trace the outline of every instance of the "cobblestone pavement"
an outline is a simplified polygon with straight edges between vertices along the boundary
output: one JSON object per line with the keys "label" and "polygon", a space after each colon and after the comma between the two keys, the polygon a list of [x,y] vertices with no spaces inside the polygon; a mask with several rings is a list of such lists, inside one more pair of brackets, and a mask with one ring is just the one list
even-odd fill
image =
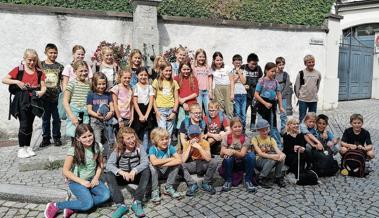
{"label": "cobblestone pavement", "polygon": [[[379,171],[375,170],[367,177],[363,179],[359,178],[344,177],[340,175],[330,178],[321,179],[321,185],[304,187],[294,185],[295,180],[292,174],[286,177],[287,188],[260,189],[254,194],[248,194],[242,186],[233,189],[227,193],[220,193],[220,186],[216,195],[210,196],[200,191],[196,197],[179,200],[174,200],[164,197],[161,205],[157,206],[147,203],[145,211],[148,217],[284,217],[288,218],[295,217],[379,217]],[[0,183],[21,184],[48,187],[55,187],[64,188],[61,170],[55,170],[51,171],[45,170],[29,172],[17,172],[17,159],[14,158],[17,147],[8,147],[0,149]],[[341,131],[349,126],[349,116],[353,113],[361,113],[365,118],[364,127],[370,131],[373,142],[377,145],[379,141],[379,100],[365,100],[350,102],[341,102],[337,110],[324,112],[330,117],[331,126],[336,136],[342,136]],[[6,201],[0,199],[0,217],[43,217],[44,205]],[[87,214],[79,214],[73,217],[109,217],[115,206],[105,206]],[[372,169],[378,169],[378,158],[371,162]],[[134,216],[130,211],[128,217]]]}

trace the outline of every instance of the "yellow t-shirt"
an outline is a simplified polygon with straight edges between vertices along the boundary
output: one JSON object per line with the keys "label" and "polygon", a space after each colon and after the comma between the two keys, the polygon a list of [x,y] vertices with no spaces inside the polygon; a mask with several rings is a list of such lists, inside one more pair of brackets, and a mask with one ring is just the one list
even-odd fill
{"label": "yellow t-shirt", "polygon": [[[265,139],[263,139],[259,136],[257,136],[252,138],[251,143],[253,146],[254,149],[254,146],[258,146],[263,153],[276,153],[275,150],[276,147],[277,149],[277,144],[275,140],[271,137],[269,136]],[[260,158],[257,154],[257,159]]]}
{"label": "yellow t-shirt", "polygon": [[173,108],[175,104],[174,94],[174,90],[177,90],[179,89],[179,87],[178,83],[174,80],[173,81],[174,85],[174,89],[171,86],[170,82],[166,80],[163,80],[162,83],[162,89],[159,89],[158,87],[158,83],[157,79],[155,79],[152,84],[152,86],[155,90],[156,94],[156,103],[158,108]]}
{"label": "yellow t-shirt", "polygon": [[[204,160],[201,155],[197,148],[192,148],[192,150],[190,152],[189,156],[191,156],[192,160]],[[210,152],[210,147],[209,143],[205,140],[201,140],[199,143],[203,149]],[[189,145],[188,141],[183,144],[183,152],[186,151]]]}

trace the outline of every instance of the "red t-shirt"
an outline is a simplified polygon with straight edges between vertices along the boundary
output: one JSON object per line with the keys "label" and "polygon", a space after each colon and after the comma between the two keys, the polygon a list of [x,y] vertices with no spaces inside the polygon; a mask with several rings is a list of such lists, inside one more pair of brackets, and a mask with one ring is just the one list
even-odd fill
{"label": "red t-shirt", "polygon": [[[25,70],[21,81],[30,86],[28,87],[34,88],[38,88],[39,84],[38,83],[38,75],[36,71],[32,74],[28,74]],[[19,71],[19,67],[15,67],[8,75],[10,75],[12,79],[17,79],[18,71]],[[46,76],[45,75],[43,72],[41,76],[41,81],[45,81]]]}
{"label": "red t-shirt", "polygon": [[222,113],[223,119],[222,125],[220,119],[219,112],[216,117],[209,120],[209,118],[210,117],[206,116],[203,117],[206,122],[207,126],[207,129],[209,133],[218,134],[222,129],[226,130],[224,129],[229,126],[229,121],[225,115],[223,114]]}
{"label": "red t-shirt", "polygon": [[[187,79],[183,78],[182,83],[181,85],[179,81],[180,80],[179,76],[176,76],[174,79],[177,81],[180,87],[179,90],[179,97],[182,98],[186,97],[194,93],[196,93],[198,96],[199,92],[198,82],[196,78],[196,77],[193,76],[193,88],[191,89],[190,79],[188,77]],[[197,99],[195,97],[194,99],[188,100],[186,103],[190,105],[194,103],[197,103]]]}

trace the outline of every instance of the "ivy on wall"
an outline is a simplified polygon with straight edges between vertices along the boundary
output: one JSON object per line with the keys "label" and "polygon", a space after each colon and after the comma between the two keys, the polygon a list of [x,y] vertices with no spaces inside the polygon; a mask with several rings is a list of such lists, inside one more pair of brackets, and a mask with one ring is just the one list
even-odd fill
{"label": "ivy on wall", "polygon": [[[211,18],[249,21],[263,23],[292,24],[318,26],[322,24],[324,20],[324,16],[330,12],[331,7],[335,0],[244,0],[163,0],[158,9],[158,13],[161,15],[182,16],[200,18]],[[59,7],[86,9],[109,11],[116,11],[132,13],[133,9],[128,0],[37,0],[0,0],[0,2],[19,4],[37,5]]]}

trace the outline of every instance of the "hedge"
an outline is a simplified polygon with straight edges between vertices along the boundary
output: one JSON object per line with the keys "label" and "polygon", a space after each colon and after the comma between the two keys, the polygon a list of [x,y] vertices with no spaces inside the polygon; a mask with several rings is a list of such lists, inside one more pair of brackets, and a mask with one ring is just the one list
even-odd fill
{"label": "hedge", "polygon": [[[335,0],[163,0],[158,9],[158,14],[163,15],[180,16],[200,18],[209,18],[239,20],[265,23],[288,24],[293,24],[319,26],[323,23],[325,15],[329,13],[331,7]],[[109,11],[127,12],[132,13],[133,9],[128,0],[37,0],[0,0],[0,2],[19,4],[39,5],[46,6],[86,9]]]}

